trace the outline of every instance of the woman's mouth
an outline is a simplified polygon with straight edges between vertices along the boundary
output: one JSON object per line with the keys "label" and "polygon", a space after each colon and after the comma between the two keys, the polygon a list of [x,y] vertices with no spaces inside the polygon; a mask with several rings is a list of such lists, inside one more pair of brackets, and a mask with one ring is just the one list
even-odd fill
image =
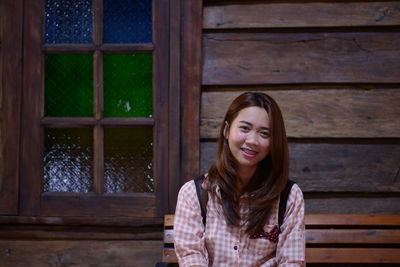
{"label": "woman's mouth", "polygon": [[258,152],[250,150],[245,148],[241,148],[241,150],[245,156],[250,158],[254,158]]}

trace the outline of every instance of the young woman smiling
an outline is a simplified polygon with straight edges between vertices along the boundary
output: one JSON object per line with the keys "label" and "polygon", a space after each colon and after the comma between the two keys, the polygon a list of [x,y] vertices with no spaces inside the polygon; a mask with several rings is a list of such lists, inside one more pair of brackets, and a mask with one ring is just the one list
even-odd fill
{"label": "young woman smiling", "polygon": [[237,97],[228,109],[220,130],[216,162],[210,168],[201,185],[205,196],[201,200],[202,206],[206,208],[206,223],[204,224],[199,200],[194,181],[187,182],[180,190],[175,214],[174,231],[175,249],[181,266],[305,266],[304,198],[300,189],[295,183],[291,188],[287,201],[287,205],[282,226],[278,225],[278,211],[280,196],[288,181],[289,163],[288,148],[284,124],[281,112],[275,101],[267,94],[256,92],[247,92]]}

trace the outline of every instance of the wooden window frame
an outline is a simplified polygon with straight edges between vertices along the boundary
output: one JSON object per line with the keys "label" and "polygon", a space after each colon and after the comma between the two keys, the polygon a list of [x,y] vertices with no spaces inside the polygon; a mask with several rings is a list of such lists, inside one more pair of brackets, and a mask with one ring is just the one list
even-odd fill
{"label": "wooden window frame", "polygon": [[[55,45],[43,44],[43,28],[44,1],[25,1],[24,6],[23,89],[22,100],[21,163],[19,215],[25,217],[56,217],[64,223],[90,221],[90,217],[98,223],[114,221],[110,218],[118,217],[120,222],[135,223],[160,223],[160,216],[168,212],[168,182],[170,165],[168,161],[170,128],[169,123],[171,115],[169,108],[169,95],[173,93],[169,89],[169,4],[167,0],[153,0],[153,44],[102,44],[102,15],[101,8],[94,8],[94,39],[93,44],[71,45]],[[61,193],[42,193],[44,126],[59,127],[83,127],[94,126],[94,144],[102,144],[102,127],[111,125],[120,127],[153,126],[154,149],[153,158],[154,163],[155,193],[136,193],[108,195]],[[103,93],[102,86],[102,52],[109,53],[153,52],[153,101],[154,119],[139,118],[135,119],[115,118],[101,119],[101,107]],[[44,84],[44,54],[52,53],[92,53],[95,67],[93,71],[94,84],[98,86],[94,92],[94,100],[95,106],[93,118],[69,118],[61,119],[43,118]],[[99,150],[95,152],[95,159],[94,180],[104,170],[101,164],[104,154],[101,146],[95,145]],[[103,0],[93,0],[95,7],[102,7]],[[97,181],[95,188],[98,194],[101,190],[101,181]]]}
{"label": "wooden window frame", "polygon": [[0,26],[1,43],[0,78],[1,84],[0,88],[1,100],[1,116],[0,123],[1,127],[0,132],[1,143],[0,184],[0,214],[15,215],[18,213],[18,187],[20,142],[19,138],[20,126],[20,115],[22,80],[22,66],[21,62],[22,58],[22,0],[4,0],[0,2],[0,17],[1,21]]}

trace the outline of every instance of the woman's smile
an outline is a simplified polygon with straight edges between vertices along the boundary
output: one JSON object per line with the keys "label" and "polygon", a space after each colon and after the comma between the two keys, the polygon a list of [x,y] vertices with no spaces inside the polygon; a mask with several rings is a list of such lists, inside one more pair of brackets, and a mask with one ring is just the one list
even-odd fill
{"label": "woman's smile", "polygon": [[245,157],[254,158],[258,152],[250,150],[250,149],[245,148],[241,148],[241,150],[242,150]]}

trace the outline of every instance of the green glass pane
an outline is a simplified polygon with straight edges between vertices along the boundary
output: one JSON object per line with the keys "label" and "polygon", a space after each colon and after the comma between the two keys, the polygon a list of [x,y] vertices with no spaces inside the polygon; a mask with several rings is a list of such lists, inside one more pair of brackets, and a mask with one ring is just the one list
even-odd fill
{"label": "green glass pane", "polygon": [[105,193],[112,193],[139,192],[154,192],[153,165],[152,161],[153,157],[153,139],[152,128],[105,128],[104,133],[104,167]]}
{"label": "green glass pane", "polygon": [[104,57],[104,117],[152,117],[152,54],[106,54]]}
{"label": "green glass pane", "polygon": [[92,129],[86,128],[45,128],[45,135],[44,167],[43,188],[43,192],[67,192],[84,193],[93,191],[93,181],[92,177],[93,163],[93,138]]}
{"label": "green glass pane", "polygon": [[92,55],[80,54],[51,54],[45,56],[45,116],[50,117],[93,117],[93,78]]}

